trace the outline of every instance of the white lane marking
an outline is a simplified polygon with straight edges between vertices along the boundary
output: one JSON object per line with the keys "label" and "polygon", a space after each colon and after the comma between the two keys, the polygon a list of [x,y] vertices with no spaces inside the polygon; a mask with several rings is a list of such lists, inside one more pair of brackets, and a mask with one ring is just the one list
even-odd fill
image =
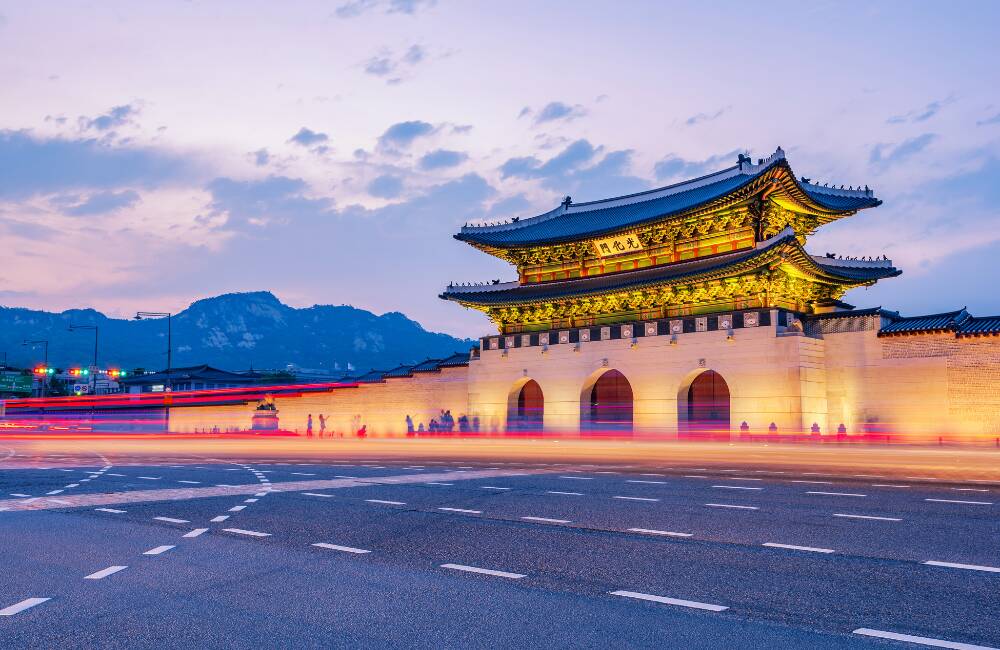
{"label": "white lane marking", "polygon": [[455,485],[453,483],[437,482],[428,482],[424,484],[426,485],[430,485],[447,486],[451,486]]}
{"label": "white lane marking", "polygon": [[236,506],[231,508],[227,511],[232,512],[237,512],[241,511],[247,507],[248,506]]}
{"label": "white lane marking", "polygon": [[725,611],[729,607],[718,605],[686,600],[629,591],[620,590],[618,591],[608,592],[612,595],[621,596],[636,599],[691,608],[717,612]]}
{"label": "white lane marking", "polygon": [[852,631],[854,634],[885,639],[907,642],[922,645],[935,647],[946,648],[953,650],[998,650],[991,647],[936,639],[932,638],[877,630],[866,628],[860,628]]}
{"label": "white lane marking", "polygon": [[405,502],[401,502],[388,500],[372,499],[366,499],[366,502],[381,504],[394,505],[406,505]]}
{"label": "white lane marking", "polygon": [[[989,489],[977,488],[956,488],[952,487],[951,490],[955,491],[978,492],[989,492]],[[66,487],[71,487],[70,485]]]}
{"label": "white lane marking", "polygon": [[439,507],[438,509],[443,511],[463,513],[470,514],[482,514],[482,511],[476,510],[455,508],[445,507]]}
{"label": "white lane marking", "polygon": [[255,503],[259,500],[255,498],[249,498],[244,500],[244,503]]}
{"label": "white lane marking", "polygon": [[562,479],[579,480],[593,480],[593,477],[570,476],[560,476],[558,477]]}
{"label": "white lane marking", "polygon": [[851,514],[834,513],[833,517],[850,518],[883,521],[891,521],[896,522],[903,520],[900,518],[874,516]]}
{"label": "white lane marking", "polygon": [[341,475],[335,475],[334,478],[349,479],[354,479],[359,478],[355,476]]}
{"label": "white lane marking", "polygon": [[143,553],[143,555],[158,555],[163,553],[176,547],[172,545],[162,545],[151,549]]}
{"label": "white lane marking", "polygon": [[109,508],[96,508],[95,511],[110,513],[119,514],[127,512],[124,510]]}
{"label": "white lane marking", "polygon": [[109,473],[106,475],[111,476],[120,477],[124,477],[127,475],[116,473]]}
{"label": "white lane marking", "polygon": [[547,494],[565,495],[574,496],[583,496],[583,493],[574,492],[554,491],[546,491]]}
{"label": "white lane marking", "polygon": [[877,487],[898,488],[910,488],[910,485],[890,484],[872,484],[873,487]]}
{"label": "white lane marking", "polygon": [[811,552],[822,553],[827,554],[836,552],[832,549],[812,547],[794,545],[768,542],[761,544],[766,547]]}
{"label": "white lane marking", "polygon": [[222,522],[228,519],[230,517],[227,515],[221,515],[215,517],[210,520],[210,522],[215,523],[217,523]]}
{"label": "white lane marking", "polygon": [[26,599],[2,609],[0,609],[0,616],[12,616],[51,599],[52,598],[40,598],[36,597]]}
{"label": "white lane marking", "polygon": [[960,569],[981,571],[995,573],[1000,573],[1000,568],[987,566],[937,561],[925,561],[923,564],[931,566]]}
{"label": "white lane marking", "polygon": [[524,520],[545,523],[549,523],[564,524],[571,523],[571,520],[549,518],[530,516],[522,516],[521,519]]}
{"label": "white lane marking", "polygon": [[370,553],[372,551],[351,547],[343,546],[326,543],[314,543],[312,546],[349,553],[360,554]]}
{"label": "white lane marking", "polygon": [[833,496],[863,497],[865,497],[868,495],[856,493],[845,493],[831,492],[811,491],[807,491],[806,494]]}
{"label": "white lane marking", "polygon": [[86,576],[84,579],[97,580],[102,579],[108,576],[128,568],[127,566],[112,566]]}
{"label": "white lane marking", "polygon": [[46,493],[48,495],[56,495],[61,493],[65,490],[59,489],[58,490],[54,490]]}
{"label": "white lane marking", "polygon": [[707,476],[697,475],[684,475],[683,477],[687,478],[702,479],[706,479],[711,478]]}
{"label": "white lane marking", "polygon": [[726,489],[745,490],[758,491],[763,490],[763,488],[757,487],[741,486],[719,485],[712,485],[711,488]]}
{"label": "white lane marking", "polygon": [[690,533],[675,532],[671,531],[665,531],[653,529],[631,528],[627,531],[655,535],[659,535],[675,537],[691,537],[694,535]]}
{"label": "white lane marking", "polygon": [[480,486],[481,490],[482,489],[496,490],[505,491],[513,489],[509,487],[489,486]]}
{"label": "white lane marking", "polygon": [[650,484],[667,484],[667,481],[647,480],[638,480],[634,479],[632,480],[625,480],[629,483]]}
{"label": "white lane marking", "polygon": [[942,499],[926,498],[925,501],[931,502],[954,503],[958,504],[979,505],[993,505],[992,502],[958,500]]}
{"label": "white lane marking", "polygon": [[658,502],[660,499],[656,498],[634,497],[630,496],[613,496],[612,498],[616,499],[625,500],[641,501],[648,502]]}
{"label": "white lane marking", "polygon": [[184,480],[180,480],[177,482],[187,484],[198,484],[202,483],[200,481]]}
{"label": "white lane marking", "polygon": [[197,537],[209,530],[208,528],[196,528],[187,533],[185,533],[182,537],[188,538],[192,538]]}
{"label": "white lane marking", "polygon": [[318,497],[326,497],[331,498],[335,496],[331,494],[314,493],[310,492],[309,492],[303,492],[302,494],[304,495]]}
{"label": "white lane marking", "polygon": [[261,492],[253,494],[256,497],[262,497],[267,495],[269,493],[265,492]]}
{"label": "white lane marking", "polygon": [[789,481],[794,483],[815,484],[833,484],[833,482],[829,481],[802,480],[791,480]]}
{"label": "white lane marking", "polygon": [[271,534],[262,532],[233,528],[227,528],[222,531],[238,534],[256,537],[266,537]]}
{"label": "white lane marking", "polygon": [[153,518],[155,520],[167,522],[172,523],[179,523],[177,524],[186,523],[190,523],[189,520],[179,519],[175,518],[158,516]]}
{"label": "white lane marking", "polygon": [[741,505],[725,504],[709,503],[704,504],[709,507],[728,508],[737,509],[758,510],[758,507]]}
{"label": "white lane marking", "polygon": [[911,476],[907,476],[906,479],[921,480],[936,481],[939,480],[935,477],[929,477]]}
{"label": "white lane marking", "polygon": [[313,473],[293,472],[289,473],[293,475],[306,476],[314,476],[317,474]]}
{"label": "white lane marking", "polygon": [[[79,486],[79,483],[73,483],[65,486],[65,488],[74,488]],[[988,491],[986,490],[981,490],[984,491]]]}
{"label": "white lane marking", "polygon": [[643,476],[656,476],[661,477],[665,476],[665,474],[659,473],[641,473],[638,475]]}
{"label": "white lane marking", "polygon": [[488,575],[516,579],[526,577],[526,574],[521,574],[503,571],[482,568],[464,565],[452,564],[451,563],[439,565],[443,568]]}
{"label": "white lane marking", "polygon": [[139,476],[135,478],[146,480],[159,480],[163,477],[153,477],[143,476]]}

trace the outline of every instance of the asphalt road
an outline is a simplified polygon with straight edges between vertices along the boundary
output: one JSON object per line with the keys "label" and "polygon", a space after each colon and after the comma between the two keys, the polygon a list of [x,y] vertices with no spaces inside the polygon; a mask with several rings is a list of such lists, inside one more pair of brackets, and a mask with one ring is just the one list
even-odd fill
{"label": "asphalt road", "polygon": [[149,458],[27,453],[0,448],[0,474],[0,638],[4,647],[39,648],[147,647],[198,648],[402,647],[445,648],[505,647],[704,648],[996,647],[1000,645],[1000,485],[985,482],[945,483],[929,479],[766,471],[741,468],[580,466],[509,462],[421,461],[156,455]]}

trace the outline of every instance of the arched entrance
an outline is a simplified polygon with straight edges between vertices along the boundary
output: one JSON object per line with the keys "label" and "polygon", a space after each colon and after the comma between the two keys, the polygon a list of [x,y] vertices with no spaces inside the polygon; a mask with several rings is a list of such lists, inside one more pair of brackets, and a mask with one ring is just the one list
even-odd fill
{"label": "arched entrance", "polygon": [[693,380],[687,390],[686,411],[686,422],[681,422],[680,431],[683,436],[690,438],[726,440],[730,440],[730,393],[728,385],[720,374],[710,369],[697,375]]}
{"label": "arched entrance", "polygon": [[581,405],[585,411],[581,413],[582,433],[589,435],[631,435],[633,418],[633,393],[630,383],[620,371],[609,370],[599,376],[589,391],[588,395]]}
{"label": "arched entrance", "polygon": [[540,386],[535,380],[530,379],[519,388],[511,406],[509,429],[520,432],[539,432],[543,429],[544,409],[544,396]]}

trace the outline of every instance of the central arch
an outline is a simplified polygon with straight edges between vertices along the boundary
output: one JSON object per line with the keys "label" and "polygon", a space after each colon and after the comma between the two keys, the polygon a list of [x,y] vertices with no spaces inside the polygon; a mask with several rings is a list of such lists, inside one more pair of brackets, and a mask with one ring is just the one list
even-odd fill
{"label": "central arch", "polygon": [[589,389],[585,389],[581,405],[581,433],[588,435],[631,435],[633,423],[633,390],[627,379],[620,371],[612,369],[602,373]]}
{"label": "central arch", "polygon": [[730,440],[730,392],[728,384],[720,374],[712,370],[707,370],[695,376],[686,389],[686,404],[679,411],[679,432],[682,437],[702,439]]}
{"label": "central arch", "polygon": [[526,378],[515,385],[509,396],[508,405],[508,431],[522,433],[532,432],[539,433],[543,430],[544,416],[544,394],[539,384],[535,380]]}

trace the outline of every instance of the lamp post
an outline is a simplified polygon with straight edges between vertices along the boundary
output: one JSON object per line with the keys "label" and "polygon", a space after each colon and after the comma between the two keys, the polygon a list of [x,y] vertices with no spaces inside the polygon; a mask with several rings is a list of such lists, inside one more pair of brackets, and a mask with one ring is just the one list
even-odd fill
{"label": "lamp post", "polygon": [[[165,392],[172,392],[171,372],[172,360],[171,354],[172,350],[171,325],[171,320],[172,314],[164,312],[145,312],[141,311],[136,313],[135,320],[165,318],[167,322],[167,362],[165,387]],[[169,415],[170,411],[169,404],[169,395],[164,401],[164,410],[165,428],[169,433]]]}
{"label": "lamp post", "polygon": [[40,344],[44,346],[44,359],[43,364],[45,371],[41,385],[41,396],[45,398],[49,375],[48,368],[48,348],[49,340],[24,340],[21,346],[31,346],[33,349],[36,345]]}
{"label": "lamp post", "polygon": [[94,345],[93,366],[93,370],[90,382],[96,393],[96,375],[98,363],[98,353],[99,327],[95,325],[75,325],[71,324],[68,331],[91,330],[94,332]]}

